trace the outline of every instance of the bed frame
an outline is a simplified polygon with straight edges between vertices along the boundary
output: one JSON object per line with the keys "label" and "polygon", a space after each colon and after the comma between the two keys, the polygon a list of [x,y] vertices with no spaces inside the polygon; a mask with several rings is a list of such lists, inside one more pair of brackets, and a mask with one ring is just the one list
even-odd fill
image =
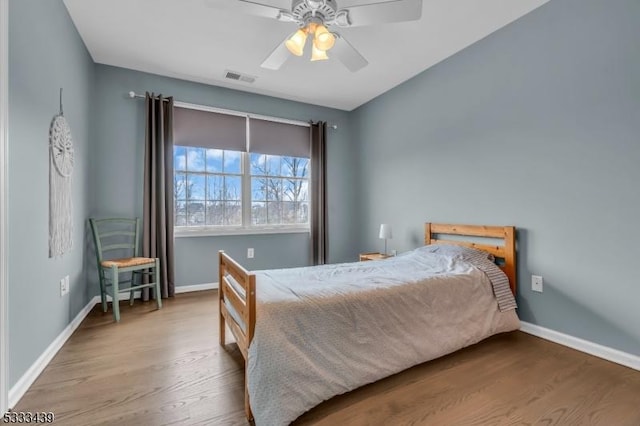
{"label": "bed frame", "polygon": [[[498,265],[508,277],[512,293],[516,295],[517,282],[516,261],[515,226],[493,226],[471,225],[444,224],[426,223],[424,241],[425,245],[436,244],[449,244],[465,246],[485,251],[491,253],[498,261]],[[500,244],[494,245],[456,239],[457,240],[449,240],[436,238],[436,236],[453,235],[467,237],[478,237],[484,239],[502,240]]]}
{"label": "bed frame", "polygon": [[[250,422],[253,418],[249,400],[247,380],[248,350],[254,334],[256,319],[256,279],[254,274],[248,271],[223,251],[219,251],[219,344],[224,347],[226,342],[225,335],[227,325],[234,336],[239,349],[245,361],[245,415]],[[502,261],[499,265],[508,277],[512,291],[515,296],[516,286],[515,226],[488,226],[443,224],[425,223],[425,245],[436,244],[452,244],[475,248],[489,252]],[[450,240],[435,238],[444,235],[451,235],[467,237],[498,239],[502,243],[497,245],[478,243],[469,239],[456,239]],[[225,302],[225,298],[246,326],[245,331],[230,313]]]}

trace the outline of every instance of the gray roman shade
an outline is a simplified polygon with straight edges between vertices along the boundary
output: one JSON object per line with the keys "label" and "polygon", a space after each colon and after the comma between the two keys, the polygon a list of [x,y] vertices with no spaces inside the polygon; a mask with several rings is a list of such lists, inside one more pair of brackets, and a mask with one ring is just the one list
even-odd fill
{"label": "gray roman shade", "polygon": [[175,107],[173,119],[174,127],[174,145],[192,146],[238,151],[246,151],[246,117],[187,108]]}
{"label": "gray roman shade", "polygon": [[297,125],[251,118],[249,122],[250,130],[250,152],[263,154],[300,157],[310,158],[310,144],[309,127]]}

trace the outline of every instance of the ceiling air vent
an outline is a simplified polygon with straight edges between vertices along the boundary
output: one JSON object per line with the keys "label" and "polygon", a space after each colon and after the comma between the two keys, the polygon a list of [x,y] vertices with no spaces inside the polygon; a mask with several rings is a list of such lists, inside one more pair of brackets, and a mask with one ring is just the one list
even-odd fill
{"label": "ceiling air vent", "polygon": [[240,73],[241,72],[226,70],[225,73],[225,78],[233,80],[240,81],[248,83],[252,83],[255,81],[256,77]]}

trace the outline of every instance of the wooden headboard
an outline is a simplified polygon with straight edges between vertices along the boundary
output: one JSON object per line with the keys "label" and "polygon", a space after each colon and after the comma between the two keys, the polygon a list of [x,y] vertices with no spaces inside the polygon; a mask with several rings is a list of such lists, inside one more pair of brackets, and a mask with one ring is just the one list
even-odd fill
{"label": "wooden headboard", "polygon": [[[425,245],[436,244],[449,244],[465,246],[489,252],[497,258],[503,260],[503,263],[498,265],[505,273],[508,277],[511,289],[514,295],[516,294],[516,260],[515,227],[511,226],[456,225],[457,224],[447,224],[425,223]],[[499,245],[485,244],[461,240],[449,240],[439,238],[444,235],[472,236],[475,237],[500,239],[503,243]]]}

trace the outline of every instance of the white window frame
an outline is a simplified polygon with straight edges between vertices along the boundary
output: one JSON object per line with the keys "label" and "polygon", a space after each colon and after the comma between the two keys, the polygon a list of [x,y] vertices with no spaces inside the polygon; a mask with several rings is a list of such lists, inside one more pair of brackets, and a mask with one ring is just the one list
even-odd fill
{"label": "white window frame", "polygon": [[[251,225],[251,185],[250,152],[241,152],[242,192],[241,202],[242,208],[242,226],[174,226],[174,234],[175,238],[190,237],[225,236],[242,235],[275,234],[310,233],[310,221],[305,224],[283,225]],[[181,102],[174,102],[175,107],[187,108],[246,117],[247,121],[247,140],[250,141],[249,120],[253,118],[309,127],[309,123],[268,116],[251,114],[242,112]],[[311,182],[311,169],[308,175],[309,187]]]}

